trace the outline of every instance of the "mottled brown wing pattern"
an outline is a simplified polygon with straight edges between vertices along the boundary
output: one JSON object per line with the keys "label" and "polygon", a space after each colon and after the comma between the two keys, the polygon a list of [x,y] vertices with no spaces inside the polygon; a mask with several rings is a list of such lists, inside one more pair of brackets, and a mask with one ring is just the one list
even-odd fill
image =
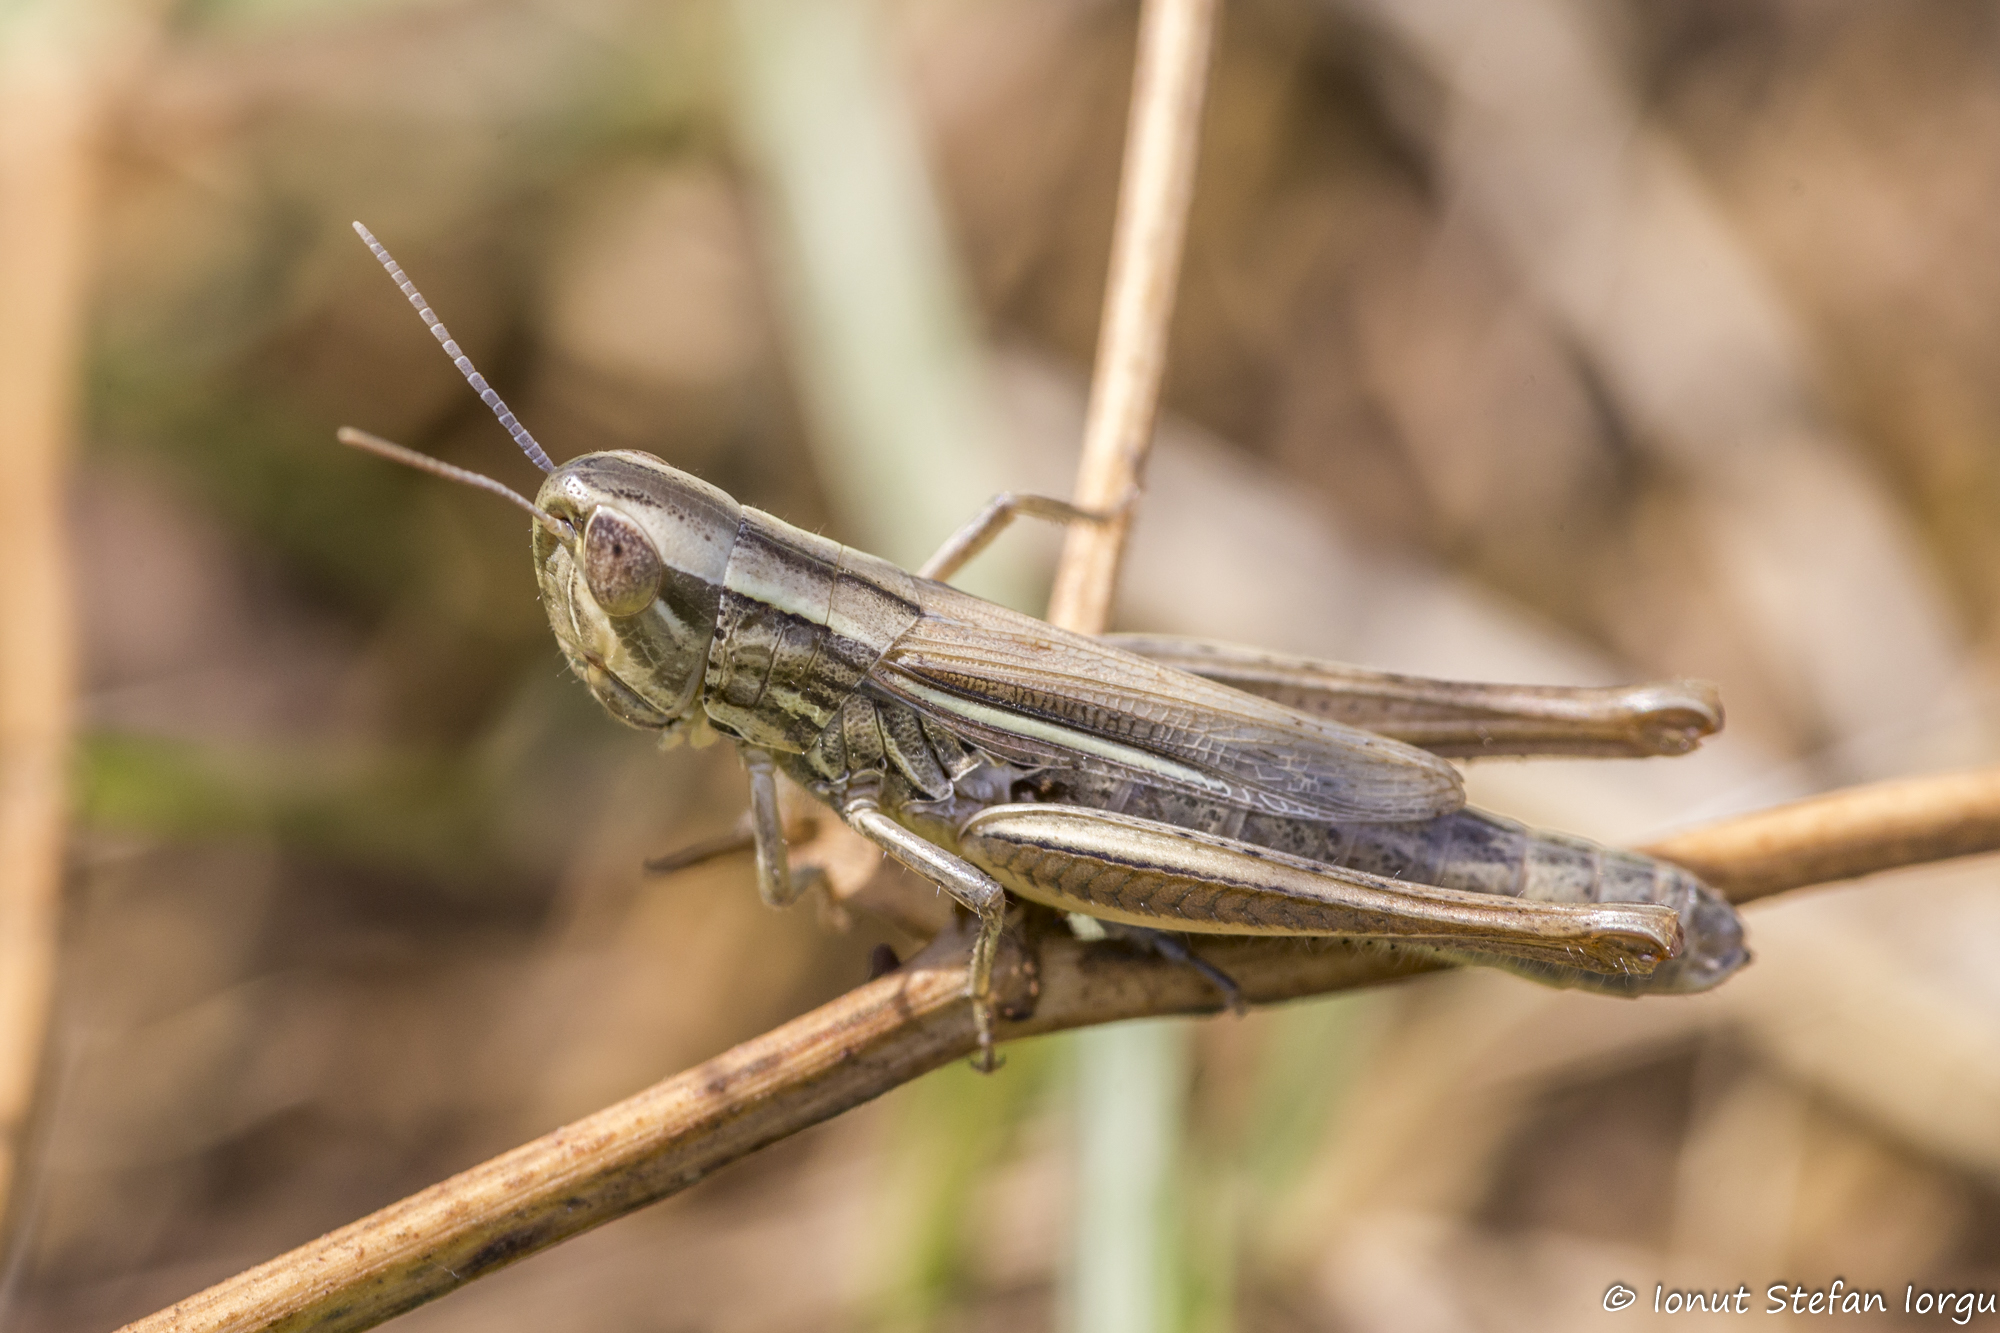
{"label": "mottled brown wing pattern", "polygon": [[1463,805],[1462,783],[1451,765],[1417,749],[1186,674],[933,584],[924,590],[924,615],[899,638],[869,674],[875,687],[936,717],[974,745],[1018,765],[1084,769],[1187,792],[1247,809],[1302,818],[1395,821],[1435,818]]}

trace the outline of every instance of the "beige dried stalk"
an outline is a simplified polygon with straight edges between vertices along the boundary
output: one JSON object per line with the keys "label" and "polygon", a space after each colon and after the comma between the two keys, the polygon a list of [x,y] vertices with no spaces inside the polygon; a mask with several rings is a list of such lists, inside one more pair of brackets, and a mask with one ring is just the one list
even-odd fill
{"label": "beige dried stalk", "polygon": [[[975,1051],[977,1042],[966,989],[970,936],[955,929],[899,970],[682,1074],[128,1326],[130,1333],[367,1328],[527,1255],[686,1188],[722,1166]],[[1759,895],[1822,881],[1827,833],[1833,832],[1850,874],[2000,848],[1994,805],[2000,768],[1958,778],[1885,783],[1730,821],[1683,836],[1710,856],[1706,871],[1726,883],[1739,868],[1756,872]],[[1010,939],[995,982],[1004,1004],[1035,1004],[1030,1018],[1001,1023],[1001,1040],[1141,1017],[1212,1012],[1219,1006],[1213,988],[1192,969],[1059,935]],[[1437,968],[1422,953],[1340,941],[1215,937],[1196,944],[1197,955],[1235,977],[1248,1001],[1260,1004],[1375,985]],[[1975,802],[1976,842],[1962,836],[1959,815],[1967,800]],[[1849,828],[1885,831],[1879,842],[1853,836]],[[1851,823],[1830,830],[1822,816],[1832,812]],[[1726,860],[1732,847],[1744,850],[1741,864]]]}
{"label": "beige dried stalk", "polygon": [[1071,527],[1055,579],[1046,616],[1052,624],[1078,633],[1099,634],[1106,629],[1136,495],[1152,440],[1193,182],[1216,0],[1150,0],[1144,4],[1112,254],[1074,501],[1082,508],[1101,511],[1122,505],[1106,523]]}
{"label": "beige dried stalk", "polygon": [[91,211],[90,88],[70,35],[54,15],[29,8],[0,27],[0,440],[5,442],[8,566],[0,590],[0,761],[0,1201],[11,1195],[20,1174],[23,1140],[43,1053],[54,979],[65,838],[74,641],[65,530],[65,464],[74,428]]}
{"label": "beige dried stalk", "polygon": [[1967,772],[1898,780],[1841,790],[1679,834],[1653,843],[1642,850],[1690,869],[1734,902],[1744,903],[1799,887],[1851,879],[1884,870],[2000,849],[2000,767]]}

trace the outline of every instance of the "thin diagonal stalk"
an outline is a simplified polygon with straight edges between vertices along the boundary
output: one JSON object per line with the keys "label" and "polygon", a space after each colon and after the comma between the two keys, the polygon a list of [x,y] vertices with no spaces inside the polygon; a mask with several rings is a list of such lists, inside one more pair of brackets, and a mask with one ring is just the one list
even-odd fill
{"label": "thin diagonal stalk", "polygon": [[[726,1164],[974,1051],[977,1039],[965,990],[968,940],[951,934],[903,968],[695,1068],[128,1326],[127,1333],[247,1333],[253,1330],[363,1330],[528,1255],[688,1187]],[[1143,1017],[1214,1012],[1217,999],[1207,980],[1192,969],[1134,955],[1110,943],[1090,945],[1057,936],[1039,942],[1039,999],[1030,1020],[1001,1025],[1002,1040]],[[1248,1001],[1262,1004],[1377,985],[1437,967],[1417,953],[1339,941],[1215,937],[1197,946],[1200,957],[1236,978]],[[1990,795],[1924,777],[1831,795],[1787,810],[1865,796],[1852,810],[1868,822],[1880,811],[1902,808],[1906,821],[1875,823],[1892,833],[1872,845],[1842,834],[1853,866],[1881,870],[1966,854],[1957,816],[1991,820]],[[1743,870],[1758,864],[1766,845],[1739,835],[1768,824],[1760,813],[1698,831],[1711,850],[1710,873],[1727,883],[1740,865],[1727,860],[1730,843],[1744,849]],[[1025,987],[1018,965],[999,979],[1004,993]],[[1928,843],[1907,836],[1913,822],[1941,832]]]}
{"label": "thin diagonal stalk", "polygon": [[1735,903],[1745,903],[1794,888],[1851,879],[1893,868],[2000,850],[2000,766],[1958,773],[1897,780],[1836,791],[1675,835],[1641,849],[1693,871]]}
{"label": "thin diagonal stalk", "polygon": [[[1216,0],[1149,0],[1143,7],[1118,214],[1075,498],[1081,507],[1102,510],[1122,503],[1137,487],[1152,440],[1194,174]],[[1128,507],[1109,523],[1074,527],[1068,536],[1049,603],[1049,621],[1085,635],[1101,633],[1107,624],[1132,513]]]}
{"label": "thin diagonal stalk", "polygon": [[[726,1164],[975,1051],[978,1040],[966,989],[970,937],[954,931],[902,968],[695,1068],[127,1326],[126,1333],[248,1333],[252,1330],[364,1330],[553,1244],[686,1188]],[[1107,944],[1087,945],[1058,934],[1040,943],[1037,1000],[1032,1018],[1000,1027],[1003,1040],[1138,1017],[1213,1011],[1215,991],[1199,973]],[[1432,969],[1431,960],[1392,949],[1326,941],[1271,946],[1269,941],[1222,937],[1203,955],[1236,977],[1250,1000],[1267,1002],[1379,983]],[[1023,998],[1028,979],[1018,963],[995,978],[1003,997]]]}
{"label": "thin diagonal stalk", "polygon": [[[1113,246],[1074,500],[1083,509],[1120,508],[1109,522],[1071,527],[1058,568],[1046,618],[1059,627],[1090,635],[1106,630],[1145,460],[1151,448],[1192,192],[1216,7],[1215,0],[1146,0],[1142,14]],[[1074,1047],[1080,1163],[1070,1276],[1066,1285],[1067,1323],[1081,1333],[1150,1333],[1170,1323],[1168,1184],[1180,1154],[1180,1106],[1185,1094],[1188,1034],[1178,1027],[1128,1026],[1080,1034]]]}

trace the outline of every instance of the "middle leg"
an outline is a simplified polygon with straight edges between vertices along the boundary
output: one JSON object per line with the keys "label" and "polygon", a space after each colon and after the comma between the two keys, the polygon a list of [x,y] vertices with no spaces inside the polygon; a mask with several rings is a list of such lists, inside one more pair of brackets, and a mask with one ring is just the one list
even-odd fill
{"label": "middle leg", "polygon": [[750,779],[751,809],[749,813],[750,837],[755,854],[756,874],[760,896],[768,906],[786,908],[824,877],[824,871],[812,865],[795,871],[790,865],[782,811],[777,790],[775,762],[768,752],[746,746],[740,751]]}
{"label": "middle leg", "polygon": [[1062,523],[1106,523],[1117,517],[1131,503],[1129,499],[1105,511],[1093,511],[1055,498],[1014,492],[1003,492],[995,497],[969,522],[956,533],[917,571],[920,577],[945,581],[983,550],[1017,517],[1024,515]]}
{"label": "middle leg", "polygon": [[907,830],[881,811],[872,795],[852,795],[840,809],[847,823],[901,864],[935,885],[974,913],[982,924],[971,962],[970,988],[980,1048],[977,1064],[986,1071],[997,1067],[993,1054],[993,1014],[992,977],[995,954],[1005,919],[1006,895],[1000,884],[979,868]]}

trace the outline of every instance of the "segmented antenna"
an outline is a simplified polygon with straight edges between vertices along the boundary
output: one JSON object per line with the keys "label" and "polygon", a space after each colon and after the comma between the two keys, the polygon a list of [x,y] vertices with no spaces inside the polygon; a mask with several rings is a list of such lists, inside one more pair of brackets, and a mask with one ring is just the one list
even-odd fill
{"label": "segmented antenna", "polygon": [[523,509],[561,540],[570,542],[575,536],[574,528],[567,522],[539,508],[530,500],[498,481],[431,457],[356,428],[341,427],[335,435],[341,443],[440,477],[494,493]]}
{"label": "segmented antenna", "polygon": [[419,292],[387,250],[361,222],[355,220],[352,227],[403,292],[460,372],[530,460],[546,474],[555,470],[551,459],[461,350]]}

